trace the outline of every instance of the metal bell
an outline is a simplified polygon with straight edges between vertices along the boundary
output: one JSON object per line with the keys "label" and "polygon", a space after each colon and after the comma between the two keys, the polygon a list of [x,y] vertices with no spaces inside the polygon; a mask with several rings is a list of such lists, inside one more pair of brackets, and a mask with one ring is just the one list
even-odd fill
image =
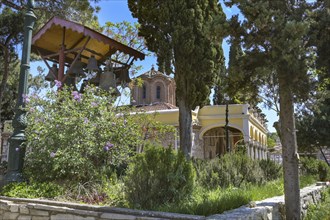
{"label": "metal bell", "polygon": [[105,71],[101,74],[100,79],[99,87],[104,90],[109,91],[110,89],[114,90],[114,94],[116,95],[120,95],[120,93],[116,86],[116,81],[115,74],[113,72],[112,68],[105,67],[104,70]]}
{"label": "metal bell", "polygon": [[86,68],[89,72],[98,71],[99,69],[99,68],[97,64],[97,61],[94,55],[93,55],[89,58],[88,63]]}
{"label": "metal bell", "polygon": [[52,67],[50,69],[48,73],[45,78],[45,80],[52,82],[53,81],[56,79],[57,79],[58,75],[58,71],[57,64],[54,63]]}
{"label": "metal bell", "polygon": [[86,76],[86,75],[83,69],[83,62],[82,64],[80,57],[73,65],[70,69],[70,73],[68,74],[72,74],[71,73],[76,77],[85,78]]}
{"label": "metal bell", "polygon": [[99,86],[101,73],[100,72],[99,70],[96,75],[97,76],[95,76],[89,80],[89,83],[95,85],[95,86]]}
{"label": "metal bell", "polygon": [[114,73],[116,77],[118,85],[119,84],[120,84],[125,87],[129,85],[127,84],[131,82],[130,76],[129,78],[129,74],[128,67],[116,67],[118,68],[114,68]]}

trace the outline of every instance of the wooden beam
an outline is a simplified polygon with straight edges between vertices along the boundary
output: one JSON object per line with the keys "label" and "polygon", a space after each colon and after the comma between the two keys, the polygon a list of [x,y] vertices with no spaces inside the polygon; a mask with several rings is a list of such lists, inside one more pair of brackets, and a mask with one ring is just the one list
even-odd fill
{"label": "wooden beam", "polygon": [[[50,71],[54,78],[55,79],[57,79],[57,77],[51,68],[46,59],[42,58],[42,60],[43,60]],[[42,57],[39,51],[38,52],[41,57]]]}
{"label": "wooden beam", "polygon": [[[86,36],[84,36],[82,37],[76,41],[77,42],[73,44],[69,49],[73,49],[74,48],[85,39],[86,39]],[[88,42],[90,39],[90,37],[88,37],[87,40]]]}
{"label": "wooden beam", "polygon": [[68,77],[68,75],[74,64],[78,59],[81,55],[82,52],[84,52],[82,51],[86,49],[86,45],[87,45],[91,38],[89,36],[83,46],[79,52],[75,57],[75,58],[71,64],[68,71],[68,74],[65,75],[63,80],[63,84],[65,82],[67,77]]}
{"label": "wooden beam", "polygon": [[107,57],[109,57],[117,51],[117,49],[113,48],[109,45],[109,51],[100,59],[98,60],[101,62],[103,62],[109,58]]}
{"label": "wooden beam", "polygon": [[59,65],[58,76],[58,80],[62,82],[63,83],[65,82],[63,81],[62,81],[64,77],[65,60],[65,52],[64,54],[65,48],[65,39],[66,29],[67,28],[63,27],[62,40],[62,44],[60,48],[59,55]]}

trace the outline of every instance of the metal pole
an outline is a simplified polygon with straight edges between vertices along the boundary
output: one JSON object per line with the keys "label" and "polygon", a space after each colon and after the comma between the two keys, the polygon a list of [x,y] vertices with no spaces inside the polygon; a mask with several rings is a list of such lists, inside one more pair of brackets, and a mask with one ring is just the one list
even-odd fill
{"label": "metal pole", "polygon": [[230,150],[229,139],[228,124],[229,123],[228,116],[228,110],[229,112],[228,107],[228,100],[226,103],[226,122],[225,126],[226,138],[226,143],[227,151],[229,154]]}
{"label": "metal pole", "polygon": [[23,165],[25,153],[25,144],[26,136],[25,138],[26,118],[26,113],[23,109],[25,106],[23,99],[23,95],[25,95],[28,93],[27,80],[29,72],[30,67],[29,63],[30,63],[31,46],[33,26],[35,25],[36,17],[33,11],[34,5],[34,0],[27,0],[27,12],[25,13],[24,24],[24,37],[20,73],[19,84],[18,97],[17,102],[15,108],[15,115],[13,121],[13,133],[9,140],[10,146],[9,144],[8,166],[7,173],[5,176],[5,183],[14,182],[19,182],[23,181],[22,172]]}

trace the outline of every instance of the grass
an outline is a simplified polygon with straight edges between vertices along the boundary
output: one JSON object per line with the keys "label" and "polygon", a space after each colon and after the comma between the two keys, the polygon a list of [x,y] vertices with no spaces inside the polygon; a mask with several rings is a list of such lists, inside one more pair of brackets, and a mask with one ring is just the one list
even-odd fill
{"label": "grass", "polygon": [[210,190],[204,189],[200,186],[195,188],[193,195],[189,198],[178,203],[174,204],[167,204],[160,207],[155,207],[156,210],[160,211],[181,213],[188,214],[201,215],[208,216],[214,214],[219,214],[225,212],[223,211],[234,209],[247,204],[252,201],[256,201],[265,199],[274,196],[283,195],[283,184],[281,180],[275,180],[277,181],[272,181],[260,186],[252,185],[240,188],[234,188],[232,187],[225,189],[218,188],[214,190]]}
{"label": "grass", "polygon": [[256,185],[248,186],[246,190],[252,195],[252,200],[255,201],[259,201],[268,198],[272,197],[277,196],[283,195],[284,189],[284,187],[282,179],[278,179],[278,180],[267,182],[267,183],[260,186],[254,186]]}
{"label": "grass", "polygon": [[233,188],[223,189],[219,188],[215,190],[206,190],[199,186],[195,190],[191,197],[178,203],[174,204],[167,204],[160,207],[156,208],[156,210],[160,211],[180,213],[188,214],[201,215],[208,216],[206,215],[218,214],[228,210],[237,208],[250,202],[251,200],[251,194],[243,189]]}
{"label": "grass", "polygon": [[300,176],[300,188],[304,188],[305,187],[313,184],[316,183],[316,182],[318,178],[317,176],[309,175],[303,175],[305,176]]}
{"label": "grass", "polygon": [[[166,204],[160,207],[155,207],[155,210],[159,211],[180,213],[187,214],[201,215],[208,216],[214,214],[219,214],[227,210],[234,209],[247,204],[252,201],[259,201],[264,199],[273,197],[283,195],[284,191],[284,187],[282,178],[277,180],[268,182],[265,184],[259,186],[257,185],[250,185],[240,188],[231,188],[223,189],[219,188],[215,190],[210,190],[204,189],[200,186],[195,188],[193,195],[189,198],[178,203],[174,204]],[[310,185],[316,182],[315,176],[300,176],[300,188]]]}

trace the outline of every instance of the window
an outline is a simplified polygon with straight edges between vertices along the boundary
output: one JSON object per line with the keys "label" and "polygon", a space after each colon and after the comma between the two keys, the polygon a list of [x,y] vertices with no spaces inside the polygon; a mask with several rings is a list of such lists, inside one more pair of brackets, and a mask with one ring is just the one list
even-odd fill
{"label": "window", "polygon": [[143,95],[142,93],[143,99],[146,99],[146,87],[147,86],[143,85]]}
{"label": "window", "polygon": [[161,87],[159,86],[157,86],[156,91],[156,98],[159,99],[160,99],[161,89]]}

